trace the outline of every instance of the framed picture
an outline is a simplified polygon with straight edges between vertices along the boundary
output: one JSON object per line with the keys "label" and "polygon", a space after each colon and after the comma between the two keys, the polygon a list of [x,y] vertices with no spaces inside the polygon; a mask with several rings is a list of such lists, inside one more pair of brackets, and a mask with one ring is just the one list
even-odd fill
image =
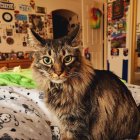
{"label": "framed picture", "polygon": [[6,29],[6,32],[7,36],[13,36],[13,29]]}
{"label": "framed picture", "polygon": [[119,49],[117,48],[112,48],[111,51],[111,56],[119,56]]}
{"label": "framed picture", "polygon": [[113,2],[112,9],[112,20],[119,19],[123,17],[124,13],[124,1],[122,0],[117,0]]}
{"label": "framed picture", "polygon": [[43,7],[36,6],[36,13],[41,13],[45,14],[46,13],[46,9],[47,8]]}

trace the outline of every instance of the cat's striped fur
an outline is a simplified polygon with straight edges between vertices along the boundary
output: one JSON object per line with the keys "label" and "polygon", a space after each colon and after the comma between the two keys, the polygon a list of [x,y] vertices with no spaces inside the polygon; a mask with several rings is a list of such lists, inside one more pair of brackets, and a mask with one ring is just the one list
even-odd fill
{"label": "cat's striped fur", "polygon": [[[130,92],[124,84],[120,80],[117,76],[112,73],[108,71],[101,70],[97,70],[93,69],[90,63],[82,57],[80,52],[78,48],[73,47],[72,43],[76,35],[75,31],[68,37],[58,40],[45,40],[41,43],[39,42],[41,38],[32,30],[33,35],[30,35],[29,40],[32,46],[34,46],[39,49],[35,54],[35,58],[32,66],[33,72],[33,76],[37,82],[39,86],[46,94],[46,104],[50,111],[54,112],[58,119],[60,124],[61,132],[61,140],[113,140],[132,139],[136,139],[139,133],[140,123],[140,114],[138,110],[135,102]],[[68,56],[72,57],[71,62],[67,63],[70,58],[66,58]],[[76,30],[80,27],[77,25]],[[49,59],[52,63],[50,65]]]}

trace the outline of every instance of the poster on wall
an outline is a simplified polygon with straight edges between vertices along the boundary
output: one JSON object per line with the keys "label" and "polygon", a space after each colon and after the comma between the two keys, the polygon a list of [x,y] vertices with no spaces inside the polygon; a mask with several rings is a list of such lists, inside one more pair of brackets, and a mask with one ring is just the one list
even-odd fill
{"label": "poster on wall", "polygon": [[9,36],[13,36],[13,29],[11,28],[8,29],[7,27],[6,31],[6,35]]}
{"label": "poster on wall", "polygon": [[96,29],[100,28],[101,20],[102,13],[100,9],[94,7],[92,8],[91,8],[89,13],[90,15],[90,26],[92,29]]}
{"label": "poster on wall", "polygon": [[43,7],[36,6],[36,10],[35,8],[36,13],[40,13],[45,14],[46,13],[46,9],[47,8]]}
{"label": "poster on wall", "polygon": [[21,11],[30,12],[32,10],[31,6],[22,4],[19,5],[19,10]]}
{"label": "poster on wall", "polygon": [[119,56],[119,49],[117,48],[112,48],[111,51],[111,56]]}
{"label": "poster on wall", "polygon": [[125,48],[126,46],[126,36],[120,36],[122,37],[115,38],[111,40],[111,48]]}
{"label": "poster on wall", "polygon": [[15,23],[16,33],[22,33],[26,34],[27,33],[27,29],[29,26],[27,20],[27,16],[25,15],[19,14],[15,14],[15,21],[16,19]]}
{"label": "poster on wall", "polygon": [[122,18],[124,14],[124,4],[123,6],[124,1],[122,0],[117,0],[113,2],[112,9],[112,18],[113,20]]}
{"label": "poster on wall", "polygon": [[46,19],[44,15],[40,15],[30,14],[29,17],[29,21],[33,29],[41,36],[45,38],[46,38],[47,34],[47,31],[46,26],[44,26]]}
{"label": "poster on wall", "polygon": [[14,10],[14,3],[6,2],[0,2],[0,9],[13,10]]}
{"label": "poster on wall", "polygon": [[53,33],[52,30],[53,30],[52,27],[52,21],[51,23],[52,19],[48,19],[48,16],[46,15],[41,15],[29,14],[29,20],[30,24],[35,31],[41,36],[44,38],[51,38]]}
{"label": "poster on wall", "polygon": [[15,16],[15,20],[26,21],[27,21],[27,15],[17,14]]}

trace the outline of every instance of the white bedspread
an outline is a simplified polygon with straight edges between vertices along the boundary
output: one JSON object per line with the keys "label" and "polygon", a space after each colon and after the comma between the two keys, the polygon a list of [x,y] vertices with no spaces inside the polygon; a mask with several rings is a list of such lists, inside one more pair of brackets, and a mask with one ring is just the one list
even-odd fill
{"label": "white bedspread", "polygon": [[[53,117],[47,109],[43,101],[44,96],[43,92],[33,89],[28,89],[20,87],[16,87],[2,86],[0,88],[0,140],[17,140],[21,139],[28,140],[58,140],[60,139],[60,135],[59,130],[56,124],[51,122],[50,121],[50,120],[54,120]],[[130,90],[137,104],[140,104],[140,86],[131,85],[127,84],[127,86]]]}
{"label": "white bedspread", "polygon": [[[54,138],[56,139],[54,140],[58,140],[60,136],[59,135],[59,131],[58,127],[56,130],[55,126],[50,126],[51,124],[49,120],[48,110],[47,109],[44,104],[42,100],[44,95],[42,92],[32,89],[28,89],[16,87],[11,87],[5,86],[7,87],[0,87],[0,139],[7,140],[17,140],[21,139],[28,140],[52,140],[52,133]],[[54,133],[55,129],[57,132]],[[52,127],[52,132],[51,130]]]}

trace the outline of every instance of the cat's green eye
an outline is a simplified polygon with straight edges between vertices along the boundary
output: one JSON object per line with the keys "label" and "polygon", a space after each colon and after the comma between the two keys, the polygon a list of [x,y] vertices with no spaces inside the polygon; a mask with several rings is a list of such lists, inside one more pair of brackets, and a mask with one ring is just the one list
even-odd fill
{"label": "cat's green eye", "polygon": [[74,59],[73,56],[69,55],[67,56],[63,59],[63,60],[65,64],[69,64],[69,63],[73,62]]}
{"label": "cat's green eye", "polygon": [[52,64],[52,59],[46,56],[44,57],[43,58],[43,62],[48,65]]}

